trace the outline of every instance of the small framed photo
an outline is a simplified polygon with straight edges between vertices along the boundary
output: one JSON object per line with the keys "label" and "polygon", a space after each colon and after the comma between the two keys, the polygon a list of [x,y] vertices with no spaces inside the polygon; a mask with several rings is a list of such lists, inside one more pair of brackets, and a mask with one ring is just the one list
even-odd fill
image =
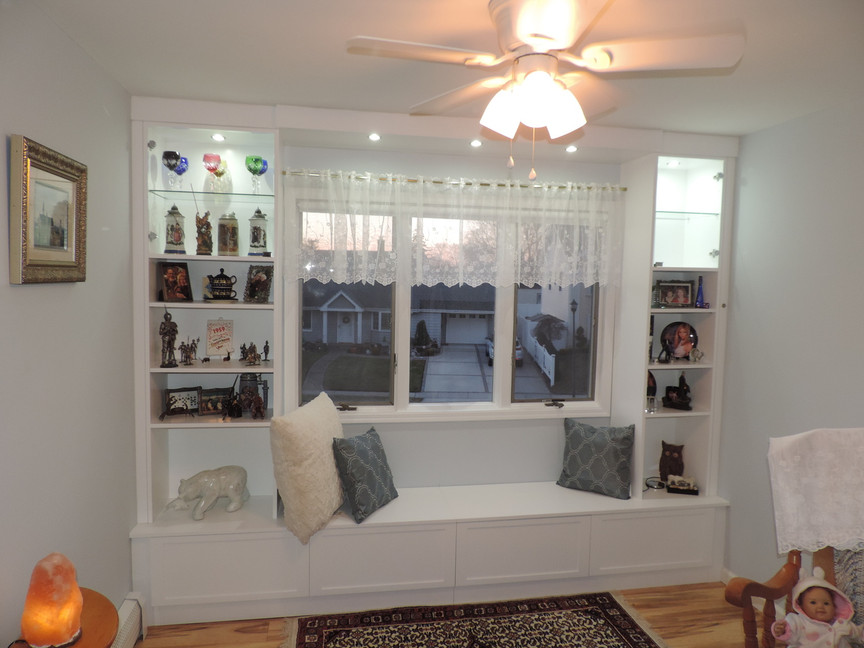
{"label": "small framed photo", "polygon": [[165,390],[165,399],[164,414],[169,416],[185,414],[189,415],[198,413],[200,405],[201,387],[186,387],[188,388],[168,389]]}
{"label": "small framed photo", "polygon": [[21,135],[12,135],[10,139],[10,282],[15,284],[86,281],[86,232],[87,166]]}
{"label": "small framed photo", "polygon": [[273,265],[251,265],[249,268],[244,294],[244,303],[269,303],[273,271]]}
{"label": "small framed photo", "polygon": [[188,302],[193,300],[192,292],[187,262],[162,262],[158,264],[161,301],[170,302]]}
{"label": "small framed photo", "polygon": [[694,281],[677,280],[675,281],[657,281],[654,290],[653,307],[658,308],[692,307],[694,295]]}
{"label": "small framed photo", "polygon": [[210,389],[202,389],[200,394],[199,411],[199,415],[218,414],[222,414],[231,402],[233,392],[233,388],[214,388]]}

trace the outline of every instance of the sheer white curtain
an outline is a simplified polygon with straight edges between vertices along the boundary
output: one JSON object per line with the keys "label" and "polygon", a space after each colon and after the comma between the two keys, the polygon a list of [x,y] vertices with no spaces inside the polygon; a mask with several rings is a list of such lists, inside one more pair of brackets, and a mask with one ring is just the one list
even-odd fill
{"label": "sheer white curtain", "polygon": [[414,285],[477,285],[488,283],[495,286],[538,285],[614,284],[619,273],[622,230],[622,188],[612,185],[582,184],[549,184],[450,179],[444,180],[337,171],[290,170],[284,175],[286,275],[291,279],[389,284],[400,279]]}

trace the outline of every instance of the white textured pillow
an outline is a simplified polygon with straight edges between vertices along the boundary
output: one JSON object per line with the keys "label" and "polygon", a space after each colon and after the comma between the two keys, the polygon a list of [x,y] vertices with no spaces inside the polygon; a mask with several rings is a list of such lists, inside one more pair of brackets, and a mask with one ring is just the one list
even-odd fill
{"label": "white textured pillow", "polygon": [[271,450],[273,458],[275,479],[284,504],[284,519],[286,527],[299,538],[303,544],[307,544],[312,535],[326,525],[343,503],[343,494],[333,454],[333,438],[345,438],[337,409],[326,393],[322,392],[316,398],[288,415],[274,418],[270,425]]}

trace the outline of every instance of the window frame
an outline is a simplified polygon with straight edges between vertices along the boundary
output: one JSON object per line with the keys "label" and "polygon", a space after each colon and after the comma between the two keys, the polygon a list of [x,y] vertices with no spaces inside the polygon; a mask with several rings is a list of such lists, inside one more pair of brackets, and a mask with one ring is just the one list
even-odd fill
{"label": "window frame", "polygon": [[[537,401],[512,402],[513,362],[494,362],[491,401],[431,403],[411,403],[408,375],[411,355],[411,311],[410,254],[404,254],[402,260],[397,281],[394,286],[390,329],[392,362],[394,368],[393,405],[371,405],[357,404],[354,410],[340,413],[345,423],[369,424],[388,422],[489,421],[540,419],[552,419],[566,417],[593,418],[608,418],[611,414],[613,351],[617,295],[617,289],[612,286],[600,286],[597,291],[594,398],[590,400],[560,400],[560,407]],[[286,394],[293,394],[298,407],[301,399],[302,337],[302,314],[292,318],[286,317],[286,343],[293,351],[286,354],[285,380]],[[515,333],[516,305],[516,285],[495,288],[494,337],[498,340],[512,340]],[[394,247],[410,250],[413,223],[393,220]],[[288,284],[283,305],[286,313],[302,313],[302,280],[297,280],[293,291]]]}

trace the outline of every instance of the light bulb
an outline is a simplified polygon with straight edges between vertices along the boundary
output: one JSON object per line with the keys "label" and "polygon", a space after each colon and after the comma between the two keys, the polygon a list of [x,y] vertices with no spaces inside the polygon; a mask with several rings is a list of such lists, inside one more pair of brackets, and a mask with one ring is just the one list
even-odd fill
{"label": "light bulb", "polygon": [[527,75],[518,87],[517,92],[519,107],[519,116],[522,123],[531,128],[540,128],[546,126],[552,105],[556,100],[557,92],[560,88],[546,71],[534,71]]}

